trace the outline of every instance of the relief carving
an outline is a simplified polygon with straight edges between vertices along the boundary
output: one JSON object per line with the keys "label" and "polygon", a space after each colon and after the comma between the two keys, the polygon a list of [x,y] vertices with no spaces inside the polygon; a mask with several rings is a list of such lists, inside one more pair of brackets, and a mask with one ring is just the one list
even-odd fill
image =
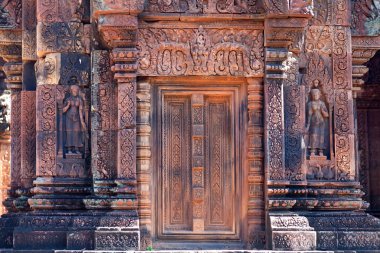
{"label": "relief carving", "polygon": [[37,27],[37,53],[38,57],[42,57],[49,53],[64,52],[69,52],[86,53],[86,47],[84,37],[84,27],[82,23],[76,22],[62,22],[48,23],[38,22]]}
{"label": "relief carving", "polygon": [[83,154],[84,138],[88,138],[86,136],[87,129],[85,121],[84,102],[84,94],[80,94],[79,86],[73,84],[70,88],[70,94],[64,101],[63,113],[65,116],[65,133],[66,137],[65,140],[66,156],[74,154]]}
{"label": "relief carving", "polygon": [[258,76],[263,74],[263,34],[260,30],[236,29],[209,29],[200,27],[197,29],[155,29],[149,28],[139,29],[139,41],[138,46],[140,50],[140,60],[138,70],[138,74],[148,76],[211,75],[244,76]]}
{"label": "relief carving", "polygon": [[37,0],[37,11],[38,15],[37,17],[38,21],[47,22],[67,22],[72,21],[77,22],[81,22],[82,18],[83,18],[84,12],[83,0],[48,0],[50,1],[42,0]]}
{"label": "relief carving", "polygon": [[147,6],[147,10],[150,12],[179,13],[206,13],[210,14],[217,13],[242,13],[240,14],[247,13],[252,14],[263,13],[264,11],[261,1],[255,0],[239,0],[235,1],[227,0],[215,0],[209,1],[205,3],[199,0],[188,0],[184,1],[176,0],[171,0],[167,1],[163,0],[150,0]]}
{"label": "relief carving", "polygon": [[325,131],[327,123],[326,121],[329,117],[329,112],[325,103],[321,99],[321,92],[318,88],[319,84],[319,80],[314,80],[314,88],[310,91],[310,95],[311,99],[307,104],[307,119],[306,132],[309,134],[308,147],[311,157],[316,155],[320,156],[324,156],[324,152],[327,146],[326,143],[326,136]]}

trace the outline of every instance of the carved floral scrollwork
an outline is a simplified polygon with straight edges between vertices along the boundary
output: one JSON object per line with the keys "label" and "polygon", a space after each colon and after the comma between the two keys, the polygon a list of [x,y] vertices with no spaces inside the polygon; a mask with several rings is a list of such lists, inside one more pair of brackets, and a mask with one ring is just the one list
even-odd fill
{"label": "carved floral scrollwork", "polygon": [[199,26],[199,29],[140,29],[138,46],[140,50],[140,59],[138,71],[140,75],[151,76],[164,75],[162,76],[177,75],[216,75],[239,76],[257,76],[263,74],[263,35],[261,31],[244,29],[205,29]]}
{"label": "carved floral scrollwork", "polygon": [[215,0],[205,3],[199,0],[188,0],[184,1],[176,0],[150,0],[147,6],[147,10],[150,12],[154,12],[187,13],[238,13],[248,13],[252,14],[265,12],[264,11],[261,1],[255,0],[239,0],[235,1],[227,0]]}

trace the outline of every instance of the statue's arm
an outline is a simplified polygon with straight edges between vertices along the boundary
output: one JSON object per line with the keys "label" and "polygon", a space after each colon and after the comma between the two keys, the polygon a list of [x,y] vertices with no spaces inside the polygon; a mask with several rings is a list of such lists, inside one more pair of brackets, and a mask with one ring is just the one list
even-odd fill
{"label": "statue's arm", "polygon": [[310,127],[311,119],[311,117],[313,112],[312,111],[312,107],[310,101],[307,105],[307,122],[306,129],[307,133]]}
{"label": "statue's arm", "polygon": [[324,102],[321,102],[321,110],[323,117],[328,118],[329,116],[329,114],[326,106]]}
{"label": "statue's arm", "polygon": [[79,107],[79,112],[81,124],[83,129],[84,129],[85,131],[86,127],[84,119],[84,113],[83,106],[83,102],[81,99]]}
{"label": "statue's arm", "polygon": [[66,100],[65,105],[62,110],[63,110],[63,113],[66,113],[70,106],[70,101]]}

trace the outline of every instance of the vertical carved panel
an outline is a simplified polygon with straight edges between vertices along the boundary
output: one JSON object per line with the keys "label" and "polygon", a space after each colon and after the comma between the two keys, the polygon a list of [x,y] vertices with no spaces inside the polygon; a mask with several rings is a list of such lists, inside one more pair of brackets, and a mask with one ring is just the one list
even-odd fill
{"label": "vertical carved panel", "polygon": [[54,176],[56,172],[56,157],[57,135],[56,117],[57,113],[56,100],[56,86],[48,85],[39,85],[37,88],[36,98],[37,96],[36,114],[37,118],[36,125],[37,135],[36,139],[37,145],[37,150],[36,176]]}
{"label": "vertical carved panel", "polygon": [[338,180],[345,181],[355,179],[355,170],[353,152],[354,154],[353,119],[353,100],[351,91],[349,91],[352,87],[352,69],[350,29],[346,27],[336,26],[334,31],[333,48],[334,48],[332,57],[333,63],[333,80],[335,91],[335,106],[334,110],[335,132],[335,141],[336,163]]}
{"label": "vertical carved panel", "polygon": [[32,60],[32,61],[37,59],[36,50],[36,27],[37,23],[36,14],[36,0],[22,0],[22,25],[23,29],[22,36],[22,56],[23,60]]}
{"label": "vertical carved panel", "polygon": [[204,218],[204,200],[205,194],[204,175],[205,171],[204,146],[204,98],[203,94],[192,94],[191,101],[192,109],[191,107],[192,121],[192,179],[192,189],[193,211],[193,231],[203,231],[205,222]]}
{"label": "vertical carved panel", "polygon": [[116,85],[112,81],[112,74],[110,64],[110,59],[108,51],[96,50],[92,52],[92,68],[95,70],[92,74],[91,99],[91,104],[93,111],[91,115],[92,159],[92,172],[95,179],[107,180],[112,179],[116,176],[116,149],[115,145],[117,136],[116,137],[117,117],[117,104]]}
{"label": "vertical carved panel", "polygon": [[233,198],[232,194],[234,186],[233,160],[233,146],[232,142],[233,138],[233,134],[231,130],[231,120],[230,103],[228,98],[207,97],[205,110],[206,112],[206,147],[206,196],[208,196],[206,203],[206,219],[205,230],[231,230],[234,211]]}
{"label": "vertical carved panel", "polygon": [[305,179],[305,172],[301,170],[303,156],[302,143],[304,120],[304,108],[303,103],[304,99],[303,88],[299,83],[299,72],[298,59],[291,57],[286,61],[289,68],[286,72],[287,76],[284,86],[284,102],[285,124],[285,162],[286,176],[288,180],[297,181],[301,181]]}
{"label": "vertical carved panel", "polygon": [[267,114],[266,120],[267,119],[266,125],[267,127],[268,147],[269,173],[269,180],[281,180],[285,179],[284,166],[284,154],[283,117],[282,85],[280,79],[269,80],[266,86],[266,92]]}
{"label": "vertical carved panel", "polygon": [[22,91],[21,94],[22,105],[21,108],[21,139],[22,143],[21,152],[21,157],[22,175],[21,179],[24,187],[28,188],[32,186],[32,182],[35,177],[36,145],[36,107],[35,103],[36,99],[36,95],[34,91]]}
{"label": "vertical carved panel", "polygon": [[358,135],[359,169],[359,181],[363,188],[364,193],[363,200],[369,201],[370,192],[369,169],[369,155],[368,144],[369,146],[368,139],[368,135],[367,110],[363,109],[357,109],[357,124],[358,128],[357,131]]}
{"label": "vertical carved panel", "polygon": [[163,156],[163,181],[164,201],[163,199],[165,214],[165,221],[164,229],[185,230],[192,230],[189,214],[190,210],[190,180],[189,182],[191,168],[190,161],[190,118],[190,98],[185,96],[179,97],[169,96],[165,97],[163,112],[162,141]]}
{"label": "vertical carved panel", "polygon": [[11,124],[10,128],[11,132],[11,176],[11,188],[20,186],[21,181],[20,180],[22,174],[21,167],[21,91],[13,90],[11,96]]}

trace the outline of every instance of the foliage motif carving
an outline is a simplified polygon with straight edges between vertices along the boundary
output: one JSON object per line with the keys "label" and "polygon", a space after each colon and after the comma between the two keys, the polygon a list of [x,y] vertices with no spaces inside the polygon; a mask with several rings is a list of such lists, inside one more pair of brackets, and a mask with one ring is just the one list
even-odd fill
{"label": "foliage motif carving", "polygon": [[120,144],[119,152],[119,161],[120,165],[118,169],[119,169],[119,174],[118,172],[119,177],[131,179],[136,179],[136,129],[124,129],[119,131],[118,135],[118,139]]}
{"label": "foliage motif carving", "polygon": [[11,98],[11,124],[10,128],[12,141],[11,144],[11,172],[12,176],[11,181],[11,186],[19,184],[18,178],[21,178],[21,120],[21,91],[12,91]]}
{"label": "foliage motif carving", "polygon": [[76,22],[80,22],[83,17],[84,13],[84,8],[82,4],[85,0],[48,0],[50,1],[42,0],[37,0],[37,11],[38,15],[37,17],[38,21],[45,22],[69,22],[71,21]]}
{"label": "foliage motif carving", "polygon": [[307,52],[312,52],[315,50],[321,53],[327,54],[327,55],[332,53],[332,30],[331,26],[312,26],[307,29],[306,33],[305,50]]}
{"label": "foliage motif carving", "polygon": [[284,73],[288,76],[284,81],[284,103],[285,125],[285,161],[286,177],[290,180],[298,181],[303,180],[305,175],[301,170],[302,164],[302,137],[303,129],[302,125],[304,117],[303,116],[303,89],[299,84],[299,68],[298,59],[293,57],[289,57],[285,64],[288,68]]}
{"label": "foliage motif carving", "polygon": [[118,124],[120,128],[130,127],[131,126],[135,126],[136,124],[136,98],[135,100],[136,94],[136,83],[134,80],[130,80],[132,81],[128,83],[122,83],[118,85],[118,99],[119,103],[118,107],[119,115],[119,122]]}
{"label": "foliage motif carving", "polygon": [[266,86],[266,92],[268,108],[267,124],[268,132],[268,148],[271,155],[271,158],[269,162],[269,176],[270,180],[280,180],[284,179],[284,162],[283,158],[284,154],[283,147],[283,137],[282,129],[283,115],[282,111],[283,105],[282,98],[281,85],[281,80],[274,79],[269,81],[269,82]]}
{"label": "foliage motif carving", "polygon": [[63,52],[71,52],[84,53],[86,52],[86,48],[84,40],[84,28],[82,23],[76,22],[63,22],[47,23],[39,22],[37,26],[37,54],[40,58],[44,56],[48,53]]}
{"label": "foliage motif carving", "polygon": [[210,1],[205,4],[198,0],[191,0],[183,1],[175,0],[171,1],[157,0],[150,0],[147,9],[150,12],[167,12],[174,13],[172,12],[183,13],[215,13],[248,13],[252,14],[261,13],[264,11],[263,7],[260,1],[256,0],[242,0],[238,1],[218,0],[214,0]]}
{"label": "foliage motif carving", "polygon": [[240,76],[257,76],[263,74],[263,35],[261,31],[244,29],[205,29],[199,26],[199,29],[139,29],[139,41],[138,46],[140,50],[140,60],[138,70],[138,74],[147,76],[192,75],[217,75]]}
{"label": "foliage motif carving", "polygon": [[32,187],[32,179],[35,178],[35,160],[36,156],[35,152],[36,148],[36,101],[36,95],[34,91],[22,91],[21,96],[21,100],[22,104],[21,109],[21,118],[22,122],[21,127],[21,138],[22,144],[21,151],[22,179],[26,180],[24,187]]}

